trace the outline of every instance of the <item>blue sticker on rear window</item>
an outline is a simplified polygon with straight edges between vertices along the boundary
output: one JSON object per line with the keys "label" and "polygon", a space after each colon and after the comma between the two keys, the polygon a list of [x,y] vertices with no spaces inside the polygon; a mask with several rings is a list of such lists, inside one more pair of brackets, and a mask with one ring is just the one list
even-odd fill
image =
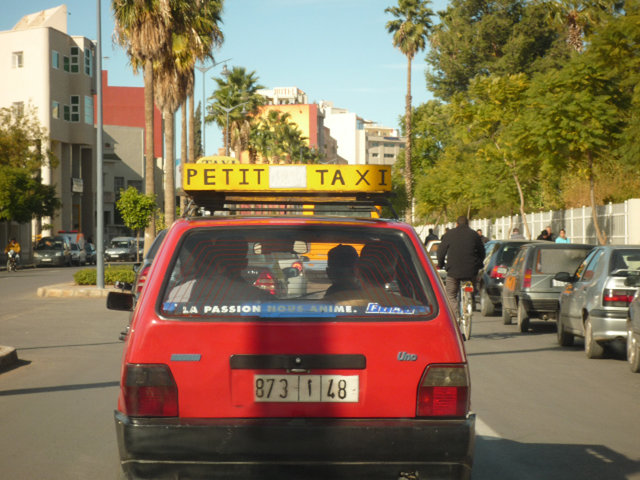
{"label": "blue sticker on rear window", "polygon": [[366,310],[366,314],[387,315],[407,315],[430,314],[432,309],[428,306],[386,306],[375,303],[368,303]]}
{"label": "blue sticker on rear window", "polygon": [[178,302],[165,302],[162,307],[164,312],[177,315],[195,315],[208,316],[223,315],[246,316],[258,316],[264,318],[320,317],[325,318],[329,317],[350,316],[362,314],[375,315],[429,315],[432,311],[431,306],[386,306],[375,303],[369,303],[365,308],[353,305],[339,305],[327,303],[291,302],[275,302],[244,304],[227,304],[205,305],[188,302],[184,303]]}

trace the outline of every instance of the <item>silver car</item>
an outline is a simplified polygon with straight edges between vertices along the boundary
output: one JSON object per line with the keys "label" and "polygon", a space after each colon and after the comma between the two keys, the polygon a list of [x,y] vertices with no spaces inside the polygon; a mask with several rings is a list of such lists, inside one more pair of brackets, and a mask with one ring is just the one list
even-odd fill
{"label": "silver car", "polygon": [[104,252],[104,257],[105,261],[136,261],[138,252],[136,244],[136,238],[132,237],[116,237],[111,240],[109,245]]}
{"label": "silver car", "polygon": [[614,341],[627,341],[627,320],[629,305],[637,290],[637,286],[628,285],[625,280],[640,269],[640,245],[607,245],[594,248],[580,265],[574,274],[562,272],[555,276],[555,280],[569,282],[561,294],[559,299],[560,307],[557,329],[558,343],[562,346],[572,345],[575,336],[584,337],[585,351],[588,358],[598,358],[602,356],[607,343]]}
{"label": "silver car", "polygon": [[[640,373],[640,288],[636,293],[629,307],[627,323],[627,358],[630,368],[633,373]],[[624,283],[628,286],[640,287],[640,271],[638,272],[632,272]]]}

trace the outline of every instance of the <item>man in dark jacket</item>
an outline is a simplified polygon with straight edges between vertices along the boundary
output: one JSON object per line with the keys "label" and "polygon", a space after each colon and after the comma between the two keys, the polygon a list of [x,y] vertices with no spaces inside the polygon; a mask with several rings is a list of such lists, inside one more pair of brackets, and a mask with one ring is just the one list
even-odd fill
{"label": "man in dark jacket", "polygon": [[479,235],[468,226],[468,219],[464,216],[460,216],[457,220],[457,227],[444,234],[437,252],[438,264],[439,269],[444,268],[446,258],[446,292],[453,308],[457,313],[457,299],[460,282],[470,280],[475,284],[478,271],[482,267],[485,255],[485,248]]}

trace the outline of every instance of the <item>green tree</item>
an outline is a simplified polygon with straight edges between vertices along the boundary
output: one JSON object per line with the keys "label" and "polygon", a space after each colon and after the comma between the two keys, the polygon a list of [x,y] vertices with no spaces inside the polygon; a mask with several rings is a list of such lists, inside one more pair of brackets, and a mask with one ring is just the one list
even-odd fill
{"label": "green tree", "polygon": [[[453,118],[459,126],[457,130],[468,144],[473,144],[474,156],[475,160],[488,168],[493,174],[502,169],[510,176],[514,183],[519,201],[519,211],[524,224],[526,237],[531,238],[531,233],[526,220],[525,210],[527,191],[527,185],[536,185],[536,164],[518,148],[518,144],[512,133],[513,126],[518,124],[523,112],[525,97],[529,87],[529,82],[525,74],[504,76],[477,76],[470,83],[467,94],[462,102],[451,102],[451,107],[454,111]],[[484,175],[479,175],[474,178],[481,181],[479,185],[474,181],[473,190],[483,192],[482,197],[495,199],[504,189],[495,189],[496,177],[483,184],[491,189],[482,190]]]}
{"label": "green tree", "polygon": [[36,217],[52,216],[61,205],[54,185],[43,185],[40,180],[40,169],[44,166],[54,167],[59,163],[51,152],[43,148],[47,141],[47,132],[38,122],[34,107],[28,107],[22,112],[15,107],[0,109],[0,220],[25,223]]}
{"label": "green tree", "polygon": [[528,75],[564,63],[568,50],[566,45],[558,43],[559,35],[557,28],[549,24],[546,11],[543,7],[524,0],[451,0],[446,10],[440,13],[440,22],[435,26],[429,38],[430,48],[426,58],[430,68],[426,72],[427,85],[437,98],[448,100],[457,93],[466,91],[471,80],[478,75],[506,75],[524,73]]}
{"label": "green tree", "polygon": [[[210,103],[207,107],[207,113],[206,122],[215,122],[222,130],[224,147],[234,150],[237,157],[249,148],[249,139],[251,134],[252,122],[259,112],[259,107],[263,105],[266,100],[257,91],[265,87],[259,84],[255,71],[249,72],[243,67],[234,66],[224,78],[216,77],[217,88],[208,99]],[[229,125],[227,125],[227,113],[226,109],[234,109],[228,112],[228,119]]]}
{"label": "green tree", "polygon": [[[155,164],[154,141],[154,75],[153,64],[165,55],[172,35],[169,28],[170,14],[167,0],[112,0],[111,5],[115,22],[114,38],[126,51],[135,72],[143,69],[145,104],[145,190],[147,194],[155,195]],[[152,217],[145,233],[146,240],[145,245],[150,245],[155,235],[155,218]]]}
{"label": "green tree", "polygon": [[[148,227],[156,209],[156,203],[153,195],[140,193],[135,187],[130,187],[126,190],[121,190],[120,197],[116,204],[125,225],[132,230],[136,231],[136,237],[137,245],[139,248],[139,241],[140,231],[144,230]],[[137,261],[141,260],[137,257]]]}
{"label": "green tree", "polygon": [[192,156],[191,153],[189,159],[193,159],[194,162],[204,155],[202,137],[203,139],[202,124],[200,120],[202,117],[202,106],[201,102],[198,102],[198,106],[195,113],[194,120],[192,127],[190,130],[190,134],[193,133],[194,139],[193,143],[194,145],[194,152]]}
{"label": "green tree", "polygon": [[564,171],[574,171],[588,180],[590,188],[590,201],[597,237],[601,244],[606,243],[606,239],[597,222],[595,189],[597,180],[595,175],[597,165],[609,161],[625,124],[620,112],[622,99],[617,84],[607,77],[607,73],[600,70],[584,55],[576,55],[565,68],[536,77],[529,92],[526,112],[520,125],[519,143],[538,153],[546,173],[559,178]]}
{"label": "green tree", "polygon": [[411,84],[411,74],[412,62],[415,55],[426,47],[426,42],[432,28],[431,18],[434,14],[432,10],[426,7],[432,2],[428,0],[398,0],[398,6],[385,8],[385,13],[391,14],[394,18],[386,23],[387,32],[393,35],[393,45],[401,51],[407,58],[407,90],[405,102],[405,133],[406,139],[404,176],[406,195],[409,204],[405,215],[406,221],[412,221],[413,183],[413,175],[411,151],[412,147],[412,126],[411,117],[412,107]]}

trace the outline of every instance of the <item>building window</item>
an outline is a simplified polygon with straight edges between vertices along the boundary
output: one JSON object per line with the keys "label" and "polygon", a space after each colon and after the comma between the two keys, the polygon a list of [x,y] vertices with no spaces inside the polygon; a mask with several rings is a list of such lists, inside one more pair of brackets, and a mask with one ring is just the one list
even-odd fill
{"label": "building window", "polygon": [[59,52],[55,51],[52,51],[52,67],[55,69],[59,69]]}
{"label": "building window", "polygon": [[128,182],[128,186],[130,187],[134,187],[138,192],[142,192],[142,181],[140,180],[129,180]]}
{"label": "building window", "polygon": [[74,46],[75,47],[71,47],[70,65],[70,69],[71,73],[78,73],[79,71],[79,60],[80,50],[79,48]]}
{"label": "building window", "polygon": [[76,95],[72,95],[70,98],[71,109],[70,110],[70,121],[73,122],[79,122],[80,120],[80,97]]}
{"label": "building window", "polygon": [[94,113],[93,96],[84,96],[84,120],[86,124],[93,125],[94,119]]}
{"label": "building window", "polygon": [[85,74],[91,77],[92,76],[93,66],[93,62],[92,53],[90,49],[85,49],[84,52],[84,68]]}
{"label": "building window", "polygon": [[22,51],[17,51],[19,52],[13,52],[12,55],[12,67],[15,68],[23,68],[24,66],[24,55]]}
{"label": "building window", "polygon": [[386,154],[385,152],[384,157],[385,158],[393,158],[396,156],[393,154]]}
{"label": "building window", "polygon": [[69,72],[70,70],[70,60],[68,56],[64,56],[63,59],[63,67],[64,71]]}
{"label": "building window", "polygon": [[60,106],[59,102],[53,101],[52,104],[52,117],[56,119],[59,119],[60,117]]}
{"label": "building window", "polygon": [[70,115],[70,109],[69,105],[64,105],[63,108],[63,119],[66,121],[70,121],[71,116]]}
{"label": "building window", "polygon": [[24,114],[24,102],[13,102],[12,106],[15,111],[17,117],[18,116],[23,116]]}

